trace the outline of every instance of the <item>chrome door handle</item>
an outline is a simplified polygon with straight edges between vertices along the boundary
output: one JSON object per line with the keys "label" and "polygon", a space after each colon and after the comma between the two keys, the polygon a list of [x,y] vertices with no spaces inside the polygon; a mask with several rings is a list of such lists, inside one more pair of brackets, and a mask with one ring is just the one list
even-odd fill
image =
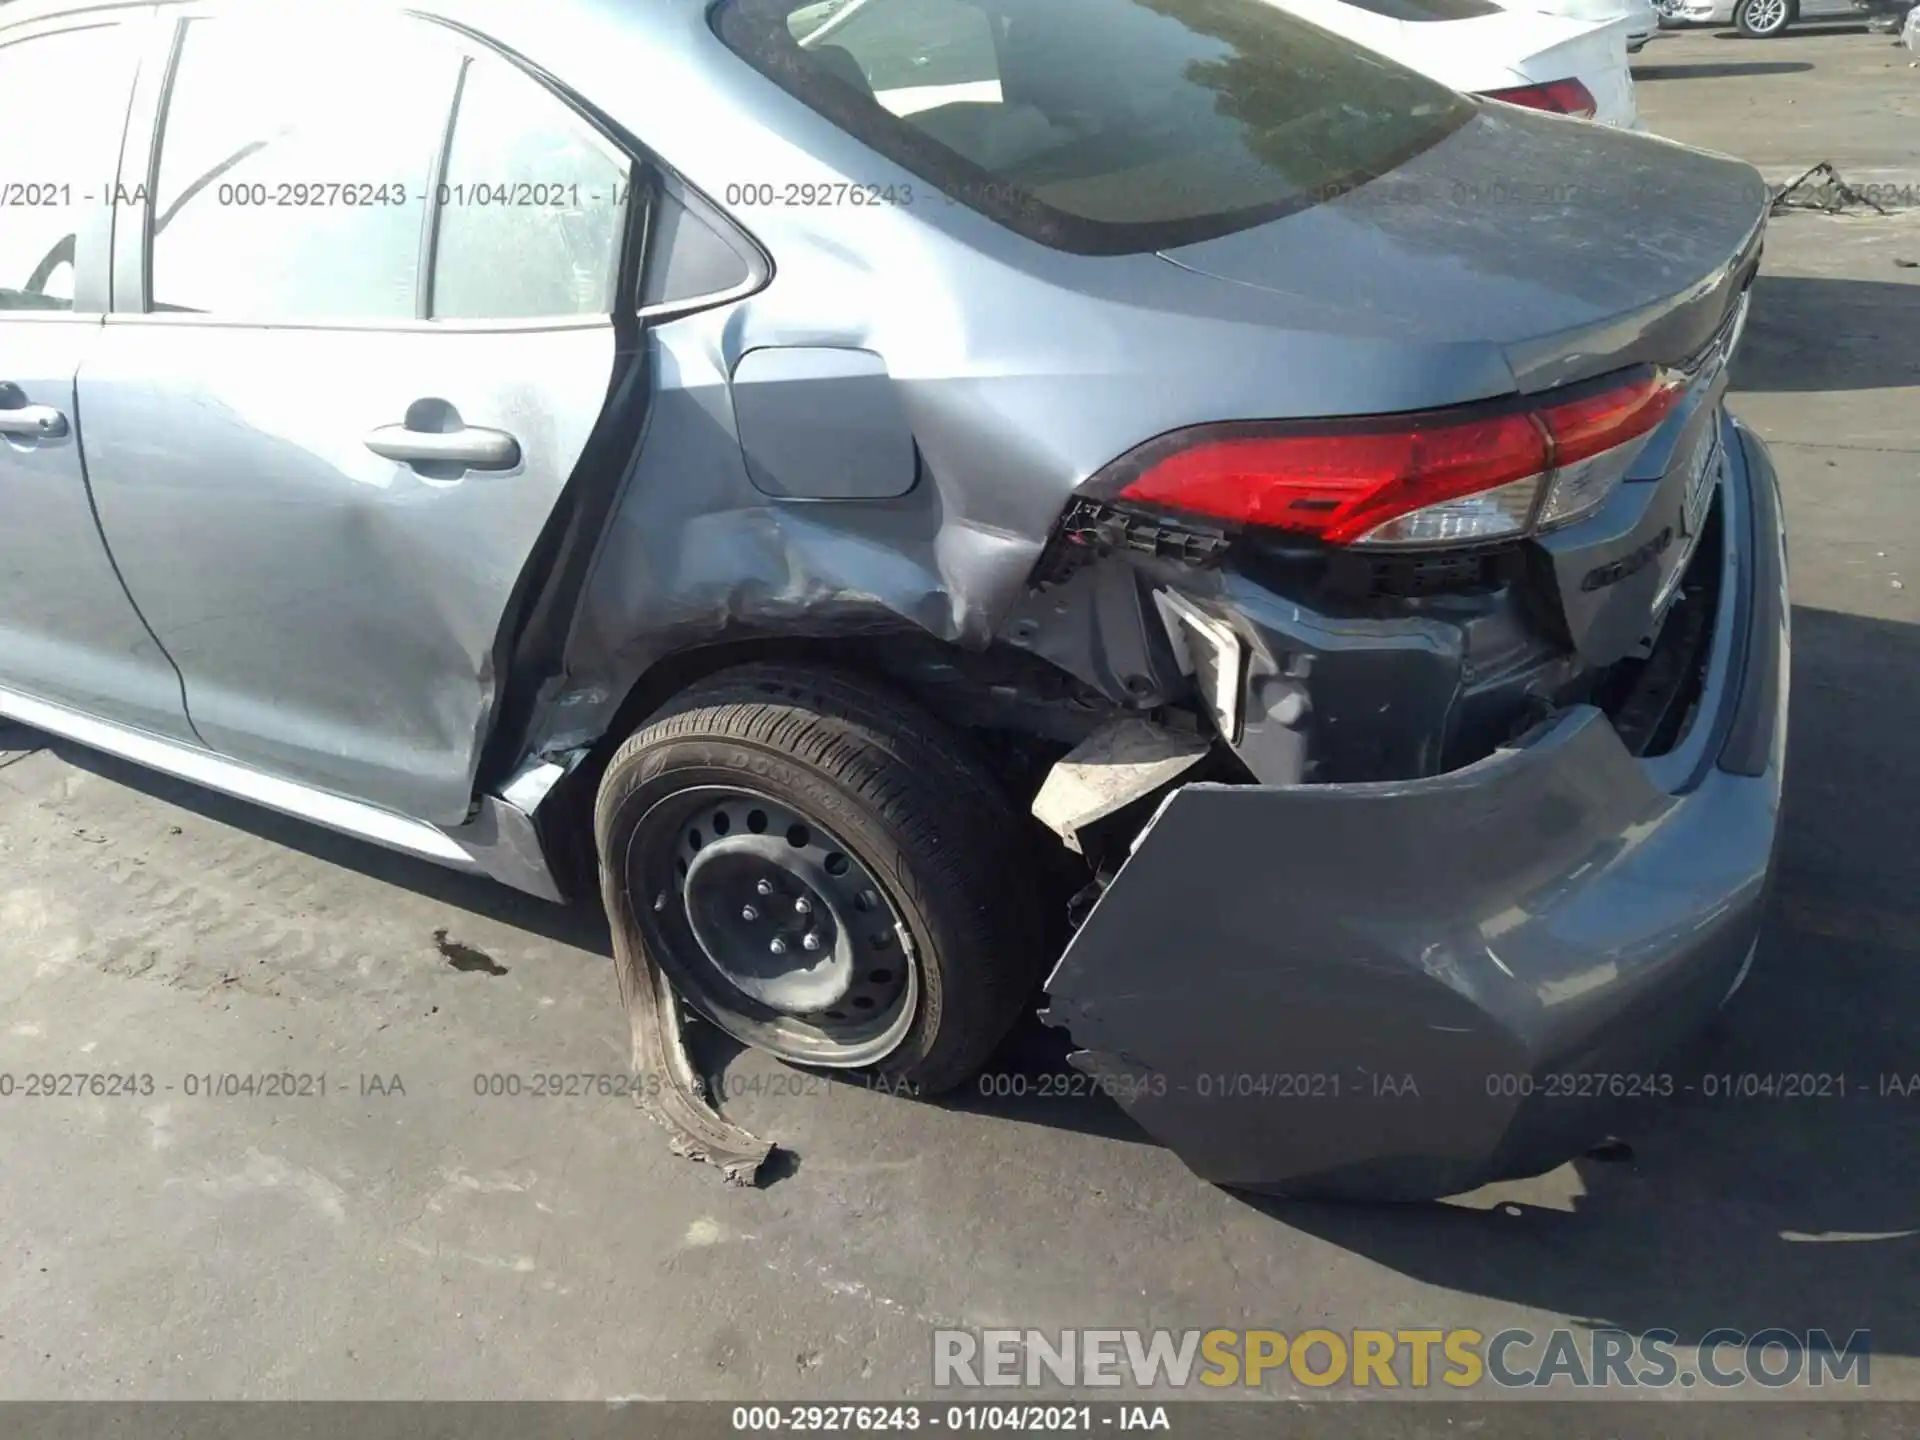
{"label": "chrome door handle", "polygon": [[57,409],[41,405],[30,405],[12,409],[0,409],[0,435],[36,439],[48,439],[64,437],[69,429],[67,417]]}
{"label": "chrome door handle", "polygon": [[473,470],[509,470],[520,464],[521,450],[517,437],[503,431],[472,427],[446,432],[418,431],[402,425],[388,425],[374,430],[365,440],[366,447],[378,456],[403,463],[427,463],[458,464]]}

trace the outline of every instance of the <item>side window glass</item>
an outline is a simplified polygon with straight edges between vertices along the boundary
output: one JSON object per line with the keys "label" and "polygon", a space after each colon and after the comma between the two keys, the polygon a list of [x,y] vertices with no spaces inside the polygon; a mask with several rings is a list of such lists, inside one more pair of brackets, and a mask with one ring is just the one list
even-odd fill
{"label": "side window glass", "polygon": [[421,256],[433,162],[443,139],[459,63],[458,53],[418,25],[291,28],[221,19],[189,23],[170,88],[152,205],[151,304],[155,311],[185,311],[259,321],[409,320],[419,316]]}
{"label": "side window glass", "polygon": [[470,63],[461,88],[450,153],[439,197],[442,201],[433,279],[432,315],[438,319],[522,319],[606,315],[612,311],[630,169],[598,134],[541,84],[501,60],[479,56]]}
{"label": "side window glass", "polygon": [[75,251],[83,210],[109,202],[113,159],[126,109],[130,41],[121,27],[114,25],[44,35],[0,47],[0,136],[6,137],[4,159],[0,161],[0,311],[69,311],[73,308]]}

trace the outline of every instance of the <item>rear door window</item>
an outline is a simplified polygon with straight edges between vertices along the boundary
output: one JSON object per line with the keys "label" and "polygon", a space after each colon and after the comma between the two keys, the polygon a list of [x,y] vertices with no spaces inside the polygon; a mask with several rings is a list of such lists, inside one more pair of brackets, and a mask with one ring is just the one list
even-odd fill
{"label": "rear door window", "polygon": [[530,319],[607,315],[612,309],[630,172],[628,161],[543,85],[499,59],[476,58],[464,76],[444,179],[438,187],[439,219],[431,314],[437,319]]}
{"label": "rear door window", "polygon": [[67,311],[73,309],[76,250],[84,212],[111,202],[104,159],[110,156],[125,115],[130,52],[122,27],[114,25],[40,35],[0,46],[0,132],[5,148],[0,157],[0,311]]}
{"label": "rear door window", "polygon": [[715,18],[722,39],[783,88],[939,190],[1045,244],[1081,253],[1129,253],[1192,243],[1277,218],[1389,172],[1471,120],[1472,103],[1428,79],[1260,0],[727,0]]}
{"label": "rear door window", "polygon": [[164,119],[153,211],[151,308],[255,321],[402,321],[419,316],[421,259],[433,164],[444,137],[459,65],[459,55],[418,24],[299,27],[225,18],[189,21],[174,69]]}

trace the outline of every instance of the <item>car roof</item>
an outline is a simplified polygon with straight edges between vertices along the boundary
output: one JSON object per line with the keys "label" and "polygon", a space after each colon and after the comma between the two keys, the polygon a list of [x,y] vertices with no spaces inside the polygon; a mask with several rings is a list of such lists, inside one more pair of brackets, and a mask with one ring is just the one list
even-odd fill
{"label": "car roof", "polygon": [[[222,0],[230,8],[271,16],[277,12],[311,21],[353,13],[419,11],[480,28],[483,20],[498,18],[504,8],[491,0],[331,0],[324,12],[317,12],[311,0]],[[563,27],[570,16],[615,17],[636,29],[644,29],[654,17],[678,17],[704,11],[712,0],[538,0],[538,4],[513,8],[537,12],[541,23]],[[163,9],[191,0],[0,0],[0,23],[9,26],[40,19],[70,15],[141,11],[157,5]]]}

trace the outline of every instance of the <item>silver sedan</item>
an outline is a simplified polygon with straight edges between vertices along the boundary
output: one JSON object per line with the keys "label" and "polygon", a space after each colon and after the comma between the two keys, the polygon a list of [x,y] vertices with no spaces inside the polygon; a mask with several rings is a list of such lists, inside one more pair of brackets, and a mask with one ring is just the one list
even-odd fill
{"label": "silver sedan", "polygon": [[1747,973],[1773,859],[1786,735],[1787,613],[1778,491],[1766,447],[1722,406],[1763,238],[1769,191],[1747,165],[1564,115],[1461,95],[1260,0],[425,0],[316,6],[284,0],[7,0],[0,39],[0,715],[300,817],[545,896],[605,904],[648,1098],[695,1151],[749,1174],[765,1152],[704,1106],[678,1041],[679,1004],[784,1059],[927,1095],[973,1078],[1026,1007],[1069,1031],[1084,1075],[1211,1180],[1284,1191],[1430,1196],[1553,1164],[1591,1140]]}

